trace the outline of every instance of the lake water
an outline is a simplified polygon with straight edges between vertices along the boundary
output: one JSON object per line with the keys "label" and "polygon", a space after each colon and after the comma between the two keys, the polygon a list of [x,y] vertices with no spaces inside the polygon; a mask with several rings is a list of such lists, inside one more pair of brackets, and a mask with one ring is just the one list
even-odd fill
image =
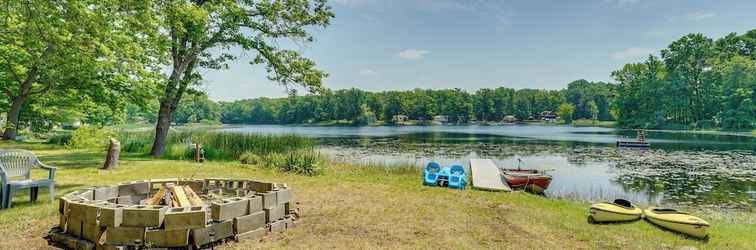
{"label": "lake water", "polygon": [[618,149],[613,145],[620,139],[634,138],[636,131],[593,127],[547,126],[531,125],[477,126],[324,127],[262,125],[224,126],[221,131],[242,133],[295,134],[315,138],[321,142],[321,150],[338,160],[361,164],[414,165],[420,167],[430,159],[446,164],[457,162],[466,163],[471,158],[492,158],[502,167],[515,167],[518,159],[523,159],[525,167],[546,170],[555,177],[545,196],[592,201],[624,198],[644,205],[668,205],[747,209],[756,205],[756,136],[720,133],[687,133],[667,131],[648,131],[645,136],[652,145],[650,150]]}

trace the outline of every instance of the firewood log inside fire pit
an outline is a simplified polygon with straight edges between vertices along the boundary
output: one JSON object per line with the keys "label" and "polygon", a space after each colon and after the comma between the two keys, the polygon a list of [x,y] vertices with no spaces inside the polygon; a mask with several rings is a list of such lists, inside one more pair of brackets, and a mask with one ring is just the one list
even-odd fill
{"label": "firewood log inside fire pit", "polygon": [[151,205],[165,205],[169,207],[189,207],[204,206],[204,202],[202,200],[188,185],[182,186],[178,186],[173,183],[167,183],[163,185],[155,195],[149,199],[148,204]]}

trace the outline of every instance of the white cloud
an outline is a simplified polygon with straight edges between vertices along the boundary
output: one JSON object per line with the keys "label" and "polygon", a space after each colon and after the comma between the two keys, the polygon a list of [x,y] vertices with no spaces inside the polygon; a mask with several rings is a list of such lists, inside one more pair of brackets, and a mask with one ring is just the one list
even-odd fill
{"label": "white cloud", "polygon": [[359,71],[359,74],[365,76],[371,76],[376,75],[379,73],[375,71],[370,69],[363,69]]}
{"label": "white cloud", "polygon": [[711,12],[692,12],[694,13],[689,13],[685,15],[685,18],[692,21],[698,21],[713,18],[717,15],[716,14]]}
{"label": "white cloud", "polygon": [[425,55],[431,53],[430,51],[424,50],[412,49],[408,49],[400,52],[396,54],[396,56],[403,59],[412,60],[418,60],[423,59]]}
{"label": "white cloud", "polygon": [[636,47],[632,47],[619,51],[610,54],[610,58],[616,60],[625,60],[640,59],[645,57],[651,54],[655,53],[655,49]]}

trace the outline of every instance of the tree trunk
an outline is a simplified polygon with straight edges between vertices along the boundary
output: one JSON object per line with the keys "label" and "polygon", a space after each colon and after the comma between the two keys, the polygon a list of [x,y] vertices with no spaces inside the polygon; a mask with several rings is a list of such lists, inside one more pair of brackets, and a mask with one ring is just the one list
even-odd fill
{"label": "tree trunk", "polygon": [[165,142],[167,138],[170,127],[172,121],[173,113],[175,109],[171,107],[171,101],[162,101],[160,106],[157,123],[156,124],[156,129],[154,141],[151,151],[150,155],[154,157],[158,157],[162,155],[165,147]]}
{"label": "tree trunk", "polygon": [[[161,100],[156,128],[155,137],[150,155],[154,157],[158,157],[162,155],[172,120],[175,112],[179,104],[179,102],[189,83],[189,76],[193,69],[196,62],[196,54],[187,55],[186,57],[179,60],[174,50],[173,58],[174,66],[163,96]],[[195,49],[196,43],[192,48]]]}
{"label": "tree trunk", "polygon": [[15,139],[17,131],[20,114],[24,103],[27,100],[26,96],[19,96],[13,99],[11,107],[7,114],[7,119],[3,135],[3,140],[11,140]]}
{"label": "tree trunk", "polygon": [[109,170],[115,169],[118,165],[119,156],[120,152],[120,142],[114,138],[111,138],[105,163],[102,169]]}

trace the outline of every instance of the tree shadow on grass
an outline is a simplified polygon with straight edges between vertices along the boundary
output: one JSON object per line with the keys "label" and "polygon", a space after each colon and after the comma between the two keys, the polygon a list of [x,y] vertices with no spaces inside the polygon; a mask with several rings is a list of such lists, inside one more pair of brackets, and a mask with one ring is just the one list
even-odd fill
{"label": "tree shadow on grass", "polygon": [[[74,152],[62,154],[39,156],[40,160],[46,164],[60,168],[71,169],[94,168],[100,168],[104,163],[106,156],[106,152],[82,152]],[[125,153],[121,153],[120,158],[121,161],[148,161],[153,160],[144,154]]]}
{"label": "tree shadow on grass", "polygon": [[40,160],[46,164],[54,166],[54,167],[70,169],[76,169],[94,167],[99,167],[104,161],[105,155],[101,153],[95,152],[74,152],[76,153],[53,155],[41,156]]}

